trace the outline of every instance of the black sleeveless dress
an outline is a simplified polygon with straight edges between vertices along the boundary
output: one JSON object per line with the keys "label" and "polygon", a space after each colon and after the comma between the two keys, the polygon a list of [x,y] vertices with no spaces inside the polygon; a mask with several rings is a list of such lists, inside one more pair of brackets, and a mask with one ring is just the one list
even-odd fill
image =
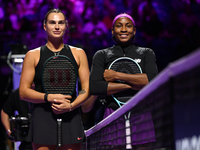
{"label": "black sleeveless dress", "polygon": [[[42,103],[38,104],[34,104],[33,112],[32,113],[31,126],[28,137],[33,143],[47,145],[56,145],[57,143],[57,120],[56,116],[52,110],[50,103]],[[80,113],[80,108],[77,108],[73,110],[73,111],[62,114],[62,141],[63,145],[69,144],[82,143],[85,138],[84,130]],[[54,54],[54,53],[45,46],[42,46],[40,50],[40,59],[38,64],[35,69],[35,76],[34,80],[35,86],[35,90],[41,92],[45,93],[42,84],[42,73],[43,65],[48,58],[55,55]],[[68,45],[65,45],[63,49],[60,51],[60,55],[64,55],[70,58],[75,65],[77,70],[78,66]],[[72,95],[72,97],[71,102],[75,100],[76,98],[76,89],[75,91]]]}

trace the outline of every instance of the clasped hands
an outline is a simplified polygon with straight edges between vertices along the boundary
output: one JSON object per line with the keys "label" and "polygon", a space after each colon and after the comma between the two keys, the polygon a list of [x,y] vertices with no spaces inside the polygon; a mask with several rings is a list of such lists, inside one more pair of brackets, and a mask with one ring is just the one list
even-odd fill
{"label": "clasped hands", "polygon": [[69,95],[57,94],[49,94],[48,96],[48,100],[51,104],[51,107],[54,113],[57,114],[61,114],[67,112],[69,112],[71,108],[71,104],[70,106],[71,100],[69,99],[73,98]]}

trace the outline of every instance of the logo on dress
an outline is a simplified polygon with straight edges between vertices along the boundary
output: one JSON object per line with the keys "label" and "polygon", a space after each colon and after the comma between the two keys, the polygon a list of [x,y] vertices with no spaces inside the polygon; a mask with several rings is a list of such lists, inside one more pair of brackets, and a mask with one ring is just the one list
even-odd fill
{"label": "logo on dress", "polygon": [[137,63],[141,63],[141,59],[134,59]]}
{"label": "logo on dress", "polygon": [[81,140],[83,138],[81,137],[77,137],[78,140]]}

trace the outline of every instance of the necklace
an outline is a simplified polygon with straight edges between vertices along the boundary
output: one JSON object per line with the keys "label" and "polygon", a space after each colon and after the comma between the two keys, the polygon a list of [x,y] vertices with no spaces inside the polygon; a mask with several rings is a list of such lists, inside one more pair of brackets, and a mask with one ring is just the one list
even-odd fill
{"label": "necklace", "polygon": [[[56,52],[55,52],[51,50],[54,54],[54,56],[55,56],[59,55],[61,51],[64,47],[64,44],[62,48],[62,49]],[[49,49],[50,45],[48,48],[48,42],[46,45],[49,50],[50,48]]]}
{"label": "necklace", "polygon": [[52,52],[54,53],[54,56],[56,56],[60,54],[60,51],[56,52]]}

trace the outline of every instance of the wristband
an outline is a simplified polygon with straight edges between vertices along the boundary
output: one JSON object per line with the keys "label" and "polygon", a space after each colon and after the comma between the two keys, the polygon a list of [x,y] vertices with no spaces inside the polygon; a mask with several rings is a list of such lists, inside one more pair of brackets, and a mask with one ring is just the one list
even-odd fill
{"label": "wristband", "polygon": [[70,102],[70,107],[69,112],[71,112],[72,108],[72,104]]}
{"label": "wristband", "polygon": [[44,96],[44,100],[47,104],[48,103],[47,96],[48,96],[47,92]]}
{"label": "wristband", "polygon": [[11,130],[9,129],[5,132],[7,132],[7,134],[11,132]]}

